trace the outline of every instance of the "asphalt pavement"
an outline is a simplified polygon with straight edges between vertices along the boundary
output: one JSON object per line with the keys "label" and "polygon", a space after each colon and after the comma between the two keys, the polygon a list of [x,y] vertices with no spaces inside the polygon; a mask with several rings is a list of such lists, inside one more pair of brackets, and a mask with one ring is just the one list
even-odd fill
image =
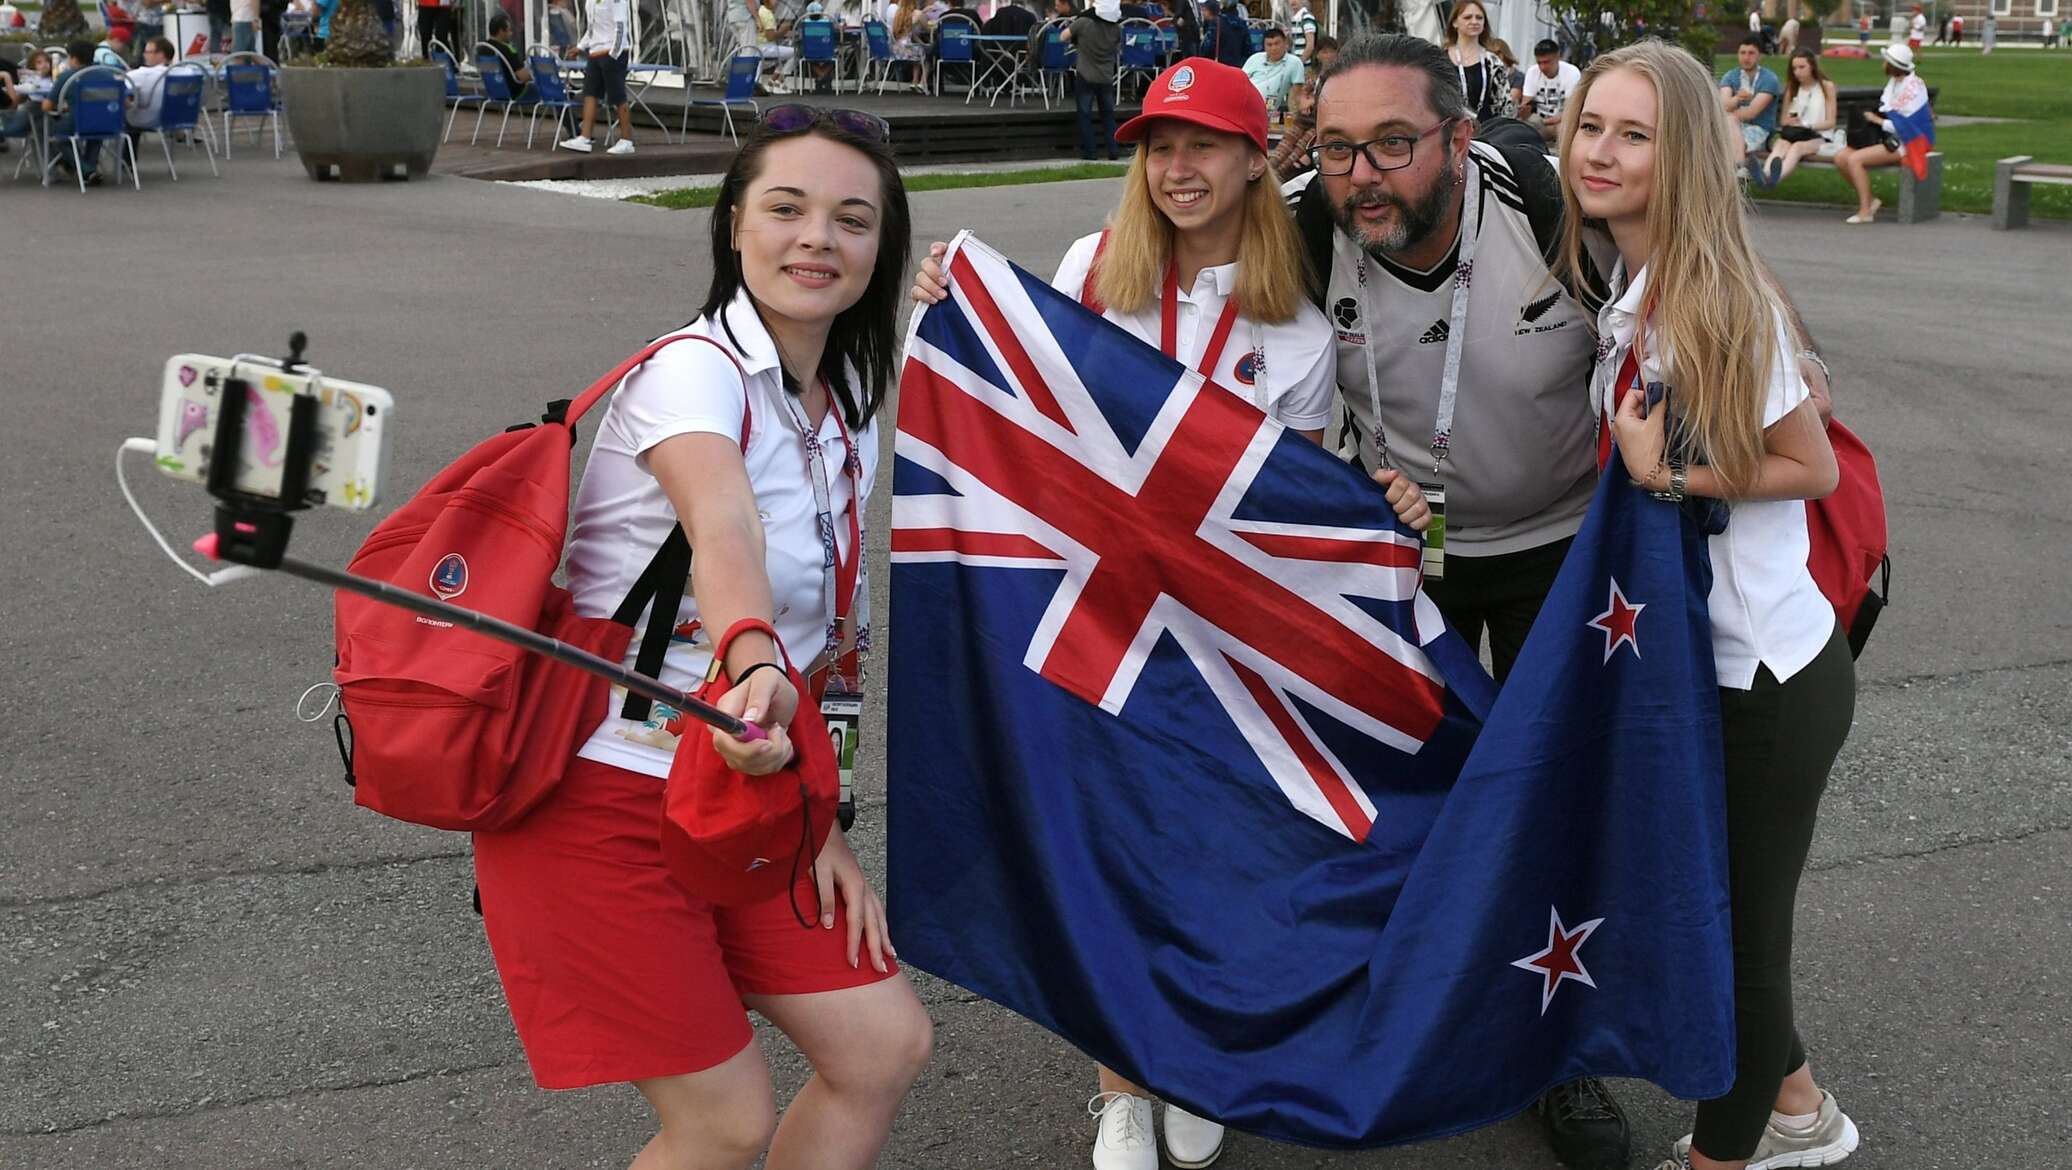
{"label": "asphalt pavement", "polygon": [[[639,343],[691,316],[707,278],[703,216],[442,177],[374,188],[314,184],[293,164],[240,155],[218,180],[194,169],[176,185],[147,159],[145,191],[0,187],[12,293],[0,315],[8,420],[0,546],[12,549],[0,609],[6,663],[0,711],[0,1168],[622,1167],[648,1136],[646,1109],[626,1087],[549,1095],[531,1085],[475,915],[466,840],[385,820],[351,805],[326,726],[295,721],[296,696],[329,674],[330,608],[319,589],[282,578],[207,591],[163,561],[111,482],[116,446],[154,428],[159,369],[172,352],[279,352],[297,328],[328,372],[393,389],[399,404],[390,491],[399,498],[471,443],[581,386]],[[1893,525],[1894,600],[1862,664],[1858,722],[1827,794],[1800,917],[1797,1006],[1818,1073],[1861,1126],[1863,1170],[2054,1167],[2072,1131],[2072,505],[2068,226],[1998,234],[1978,217],[1845,230],[1829,209],[1763,208],[1756,233],[1834,365],[1839,412],[1880,457]],[[936,1060],[910,1098],[882,1164],[921,1169],[1085,1166],[1091,1067],[1049,1034],[952,986],[918,978],[938,1026]],[[1115,198],[1108,181],[931,193],[914,198],[918,243],[966,227],[1043,273]],[[1224,1167],[1553,1167],[1531,1120],[1521,1117],[1457,1140],[1362,1154],[1326,1154],[1237,1137]],[[1688,1108],[1644,1084],[1620,1082],[1645,1167],[1688,1127]],[[183,541],[208,524],[202,494],[156,477],[135,463],[146,506]],[[369,523],[331,512],[301,521],[300,554],[341,564]],[[882,849],[882,738],[864,765],[859,850],[874,869]],[[782,1092],[805,1075],[796,1054],[765,1030]],[[882,542],[890,493],[878,493],[873,534]]]}

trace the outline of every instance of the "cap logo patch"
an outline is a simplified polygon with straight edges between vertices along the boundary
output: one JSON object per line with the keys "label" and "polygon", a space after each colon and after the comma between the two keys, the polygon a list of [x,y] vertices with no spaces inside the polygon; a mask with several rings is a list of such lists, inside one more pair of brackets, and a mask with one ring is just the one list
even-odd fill
{"label": "cap logo patch", "polygon": [[1168,81],[1168,91],[1172,93],[1181,93],[1190,88],[1196,82],[1195,73],[1191,67],[1183,65],[1172,74]]}

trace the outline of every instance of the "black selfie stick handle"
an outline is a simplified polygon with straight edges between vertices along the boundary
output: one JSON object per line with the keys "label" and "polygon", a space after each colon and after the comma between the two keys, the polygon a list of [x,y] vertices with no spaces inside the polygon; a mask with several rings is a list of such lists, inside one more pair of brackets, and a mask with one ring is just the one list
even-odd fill
{"label": "black selfie stick handle", "polygon": [[278,570],[333,589],[347,591],[504,641],[608,680],[640,696],[666,704],[741,740],[763,739],[762,729],[678,690],[580,648],[529,629],[390,584],[283,555]]}

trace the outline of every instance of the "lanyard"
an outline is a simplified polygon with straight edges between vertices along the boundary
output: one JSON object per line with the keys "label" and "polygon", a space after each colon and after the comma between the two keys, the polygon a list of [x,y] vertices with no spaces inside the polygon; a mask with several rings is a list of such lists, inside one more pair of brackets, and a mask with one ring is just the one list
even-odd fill
{"label": "lanyard", "polygon": [[[1464,192],[1450,319],[1437,410],[1430,443],[1433,476],[1437,477],[1450,449],[1467,320],[1473,261],[1479,236],[1480,216],[1480,167],[1470,158]],[[1396,468],[1389,452],[1382,417],[1382,400],[1372,336],[1379,319],[1373,313],[1367,290],[1367,254],[1362,248],[1356,268],[1362,317],[1369,325],[1362,348],[1368,380],[1374,441],[1382,468]]]}
{"label": "lanyard", "polygon": [[[1169,262],[1161,304],[1161,349],[1168,358],[1177,358],[1178,271],[1176,262]],[[1204,377],[1213,380],[1216,367],[1239,313],[1239,307],[1236,297],[1227,298],[1197,369]]]}
{"label": "lanyard", "polygon": [[852,501],[848,513],[850,553],[846,560],[839,557],[824,451],[815,428],[811,427],[791,394],[780,391],[787,415],[802,439],[817,512],[817,526],[823,550],[823,611],[832,615],[827,626],[823,660],[832,665],[851,609],[860,572],[862,538],[859,517],[863,504],[860,482],[860,457],[837,403],[823,378],[823,388],[828,397],[828,412],[834,417],[845,447],[844,472],[852,488]]}
{"label": "lanyard", "polygon": [[[1605,346],[1593,370],[1591,397],[1599,415],[1598,448],[1598,465],[1601,471],[1608,463],[1611,450],[1610,420],[1629,392],[1641,389],[1644,336],[1651,316],[1652,300],[1651,296],[1644,298],[1625,357],[1616,368],[1608,362],[1612,352],[1610,334],[1605,336]],[[1617,370],[1610,384],[1605,381],[1606,370]],[[1623,275],[1623,261],[1618,274]]]}

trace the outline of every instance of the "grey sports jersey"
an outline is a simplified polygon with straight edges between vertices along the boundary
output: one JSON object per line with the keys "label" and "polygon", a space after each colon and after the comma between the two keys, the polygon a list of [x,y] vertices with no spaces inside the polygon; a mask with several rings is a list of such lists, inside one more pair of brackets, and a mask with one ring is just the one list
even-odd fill
{"label": "grey sports jersey", "polygon": [[[1594,423],[1587,394],[1595,347],[1585,310],[1552,276],[1536,242],[1520,183],[1557,184],[1553,169],[1520,177],[1496,150],[1478,141],[1472,145],[1471,165],[1480,168],[1482,203],[1450,453],[1439,475],[1447,490],[1447,553],[1458,556],[1494,555],[1531,548],[1572,535],[1579,527],[1596,481]],[[1359,279],[1360,248],[1334,230],[1327,314],[1336,330],[1338,379],[1346,405],[1361,434],[1362,463],[1378,466],[1363,344],[1373,344],[1384,424],[1392,456],[1422,482],[1433,478],[1429,446],[1437,409],[1451,313],[1455,256],[1421,274],[1368,256],[1364,294]]]}

